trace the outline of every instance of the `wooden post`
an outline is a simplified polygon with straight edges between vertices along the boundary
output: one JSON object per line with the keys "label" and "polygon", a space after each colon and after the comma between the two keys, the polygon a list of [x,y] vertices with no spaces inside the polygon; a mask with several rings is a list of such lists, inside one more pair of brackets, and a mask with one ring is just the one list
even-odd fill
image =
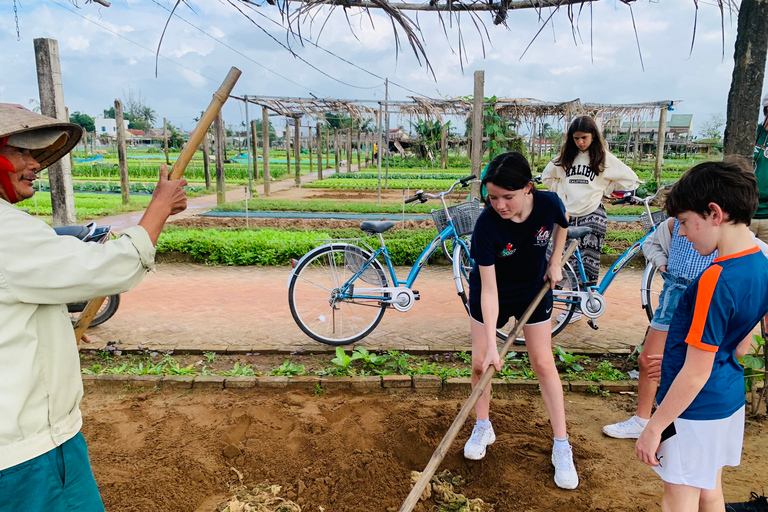
{"label": "wooden post", "polygon": [[357,165],[357,171],[359,172],[361,169],[361,133],[360,131],[356,131],[356,136],[357,134],[356,141]]}
{"label": "wooden post", "polygon": [[210,157],[209,159],[210,149],[210,136],[207,130],[203,140],[202,148],[203,154],[203,164],[204,168],[205,184],[207,190],[211,188]]}
{"label": "wooden post", "polygon": [[216,167],[216,178],[217,200],[217,205],[225,204],[226,200],[225,178],[224,165],[224,148],[226,144],[226,131],[221,111],[220,110],[215,119],[214,125],[215,141]]}
{"label": "wooden post", "polygon": [[163,129],[164,151],[166,162],[166,164],[170,165],[168,149],[168,143],[167,124],[167,120],[165,117],[163,120]]}
{"label": "wooden post", "polygon": [[339,143],[339,133],[337,128],[334,128],[334,150],[335,168],[335,172],[338,173],[340,172],[340,166]]}
{"label": "wooden post", "polygon": [[447,169],[447,154],[448,150],[447,143],[448,145],[447,138],[448,140],[447,133],[447,125],[443,123],[441,127],[441,169]]}
{"label": "wooden post", "polygon": [[114,102],[116,129],[117,133],[117,147],[121,188],[122,205],[127,205],[130,201],[130,185],[127,166],[125,132],[124,119],[122,102],[117,98]]}
{"label": "wooden post", "polygon": [[[65,122],[70,122],[66,116],[58,46],[56,39],[39,38],[34,40],[34,45],[40,100],[41,114]],[[71,225],[76,223],[74,198],[70,163],[68,159],[61,159],[47,168],[50,185],[53,220],[54,226]]]}
{"label": "wooden post", "polygon": [[[257,124],[256,120],[251,120],[251,134],[252,150],[252,154],[254,161],[253,168],[254,172],[253,177],[254,179],[258,180],[258,139]],[[251,194],[252,196],[252,189]]]}
{"label": "wooden post", "polygon": [[317,164],[318,180],[322,180],[323,176],[322,155],[322,141],[321,126],[319,122],[316,125],[316,130],[317,154]]}
{"label": "wooden post", "polygon": [[325,126],[325,154],[326,166],[330,168],[330,131],[329,126]]}
{"label": "wooden post", "polygon": [[309,161],[308,174],[312,175],[314,165],[313,152],[313,129],[311,125],[308,125],[308,131],[307,146],[309,158],[308,159]]}
{"label": "wooden post", "polygon": [[267,108],[263,106],[262,111],[262,144],[263,166],[263,183],[265,196],[270,196],[270,164],[269,159],[270,143],[269,120],[269,116]]}
{"label": "wooden post", "polygon": [[[474,72],[474,93],[471,117],[472,121],[471,148],[471,173],[480,178],[482,169],[482,147],[483,125],[484,93],[484,70],[478,70]],[[471,186],[471,198],[480,198],[481,192],[479,183],[473,183]]]}
{"label": "wooden post", "polygon": [[290,143],[290,137],[291,132],[290,127],[288,123],[288,117],[286,117],[286,127],[284,137],[284,142],[286,154],[286,173],[290,176],[291,168]]}
{"label": "wooden post", "polygon": [[661,172],[663,164],[665,139],[666,127],[667,107],[663,104],[660,108],[660,114],[658,130],[657,145],[656,160],[654,172],[654,178],[658,184],[661,179]]}
{"label": "wooden post", "polygon": [[737,34],[734,51],[734,64],[731,86],[729,91],[727,109],[727,119],[724,136],[724,156],[741,155],[751,160],[753,156],[756,128],[759,120],[760,102],[768,52],[768,0],[742,0],[739,10]]}
{"label": "wooden post", "polygon": [[298,188],[301,184],[300,163],[301,158],[300,149],[300,117],[296,116],[294,119],[294,127],[295,137],[294,144],[295,166],[295,183]]}
{"label": "wooden post", "polygon": [[370,158],[370,150],[372,145],[371,141],[372,141],[373,136],[372,132],[366,132],[365,137],[365,167],[367,168],[371,165]]}
{"label": "wooden post", "polygon": [[377,191],[377,203],[381,203],[381,188],[382,190],[381,181],[381,153],[382,131],[382,115],[381,104],[379,104],[379,108],[377,111],[377,127],[378,139],[377,150],[374,154],[373,158],[375,158],[376,162],[374,162],[377,167],[378,178]]}
{"label": "wooden post", "polygon": [[347,156],[347,173],[352,172],[352,134],[353,132],[351,127],[348,127],[346,136],[347,138],[347,152],[346,150]]}

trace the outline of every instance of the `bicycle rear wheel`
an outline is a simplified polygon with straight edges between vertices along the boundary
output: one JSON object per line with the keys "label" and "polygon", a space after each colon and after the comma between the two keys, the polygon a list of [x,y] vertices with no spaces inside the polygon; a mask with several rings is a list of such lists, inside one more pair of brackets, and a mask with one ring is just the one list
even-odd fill
{"label": "bicycle rear wheel", "polygon": [[664,282],[661,272],[657,267],[650,264],[647,266],[651,268],[647,271],[641,292],[643,295],[643,305],[650,322],[653,318],[654,314],[659,304],[659,297],[663,288]]}
{"label": "bicycle rear wheel", "polygon": [[362,274],[358,276],[345,293],[341,290],[371,257],[371,253],[352,244],[334,244],[320,247],[308,253],[295,270],[289,285],[289,304],[291,313],[298,326],[309,336],[319,342],[335,346],[353,343],[363,338],[375,329],[381,320],[387,306],[385,301],[390,295],[382,292],[366,293],[364,297],[354,297],[354,288],[378,288],[387,286],[387,279],[381,264],[374,259]]}

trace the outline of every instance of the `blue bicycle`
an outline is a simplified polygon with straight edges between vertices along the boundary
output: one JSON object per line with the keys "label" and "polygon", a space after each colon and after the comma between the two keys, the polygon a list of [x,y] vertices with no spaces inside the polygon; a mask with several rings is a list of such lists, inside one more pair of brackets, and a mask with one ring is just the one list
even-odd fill
{"label": "blue bicycle", "polygon": [[[645,211],[640,217],[646,234],[625,251],[613,264],[606,273],[599,284],[587,281],[580,252],[577,247],[574,256],[578,273],[568,261],[564,267],[564,280],[570,283],[569,289],[557,289],[553,293],[553,336],[561,331],[570,321],[573,315],[577,310],[588,318],[588,324],[594,329],[598,329],[596,321],[605,311],[606,303],[603,296],[615,277],[641,250],[642,243],[667,219],[663,211],[651,211],[650,205],[657,195],[641,198],[627,192],[621,199],[613,202],[613,204],[643,204]],[[648,262],[640,288],[642,305],[650,321],[658,304],[658,297],[663,286],[663,280],[657,268]],[[568,228],[568,238],[579,239],[591,232],[591,228],[585,227]],[[577,285],[573,286],[575,280]]]}
{"label": "blue bicycle", "polygon": [[[456,181],[448,190],[434,195],[420,191],[404,202],[409,203],[417,201],[423,203],[432,198],[441,200],[443,209],[433,210],[432,214],[438,229],[438,234],[421,252],[405,280],[398,279],[382,234],[396,225],[393,221],[364,221],[359,228],[369,236],[377,236],[380,247],[374,250],[362,239],[344,239],[324,240],[325,244],[310,251],[297,261],[293,261],[293,268],[288,282],[290,311],[298,326],[314,340],[331,345],[343,345],[353,343],[365,337],[377,327],[387,309],[391,308],[403,312],[410,310],[420,295],[412,287],[422,267],[441,245],[451,256],[457,292],[466,305],[466,285],[472,264],[469,254],[469,239],[483,206],[477,201],[469,201],[448,207],[445,199],[458,185],[466,189],[476,177],[472,175]],[[385,265],[378,259],[381,255]]]}

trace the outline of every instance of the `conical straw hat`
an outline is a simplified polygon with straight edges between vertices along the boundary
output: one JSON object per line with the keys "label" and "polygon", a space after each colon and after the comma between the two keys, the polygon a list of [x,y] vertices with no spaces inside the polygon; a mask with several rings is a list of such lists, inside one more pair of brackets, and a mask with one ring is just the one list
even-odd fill
{"label": "conical straw hat", "polygon": [[12,146],[16,145],[30,149],[30,153],[40,164],[42,170],[60,159],[72,150],[82,137],[83,129],[78,125],[61,121],[32,112],[18,104],[0,103],[0,138],[11,136],[8,144]]}

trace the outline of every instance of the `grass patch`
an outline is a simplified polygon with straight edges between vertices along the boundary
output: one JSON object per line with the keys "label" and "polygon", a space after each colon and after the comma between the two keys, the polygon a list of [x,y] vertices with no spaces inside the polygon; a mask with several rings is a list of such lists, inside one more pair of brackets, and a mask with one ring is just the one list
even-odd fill
{"label": "grass patch", "polygon": [[[133,194],[128,205],[123,205],[121,196],[116,194],[102,194],[74,193],[76,219],[80,221],[127,212],[145,209],[151,200],[151,196],[147,195],[138,196]],[[16,206],[34,215],[47,216],[52,215],[52,210],[50,192],[37,192],[34,197],[17,203]]]}
{"label": "grass patch", "polygon": [[[292,200],[256,199],[248,201],[249,210],[274,211],[330,212],[371,213],[400,213],[404,210],[402,202],[384,202],[380,203],[362,202],[348,202],[329,200],[310,199],[299,202]],[[416,203],[405,206],[405,213],[422,213],[427,214],[437,205],[433,200],[432,204],[422,204]],[[245,211],[245,201],[236,201],[217,206],[212,210],[219,211]]]}

